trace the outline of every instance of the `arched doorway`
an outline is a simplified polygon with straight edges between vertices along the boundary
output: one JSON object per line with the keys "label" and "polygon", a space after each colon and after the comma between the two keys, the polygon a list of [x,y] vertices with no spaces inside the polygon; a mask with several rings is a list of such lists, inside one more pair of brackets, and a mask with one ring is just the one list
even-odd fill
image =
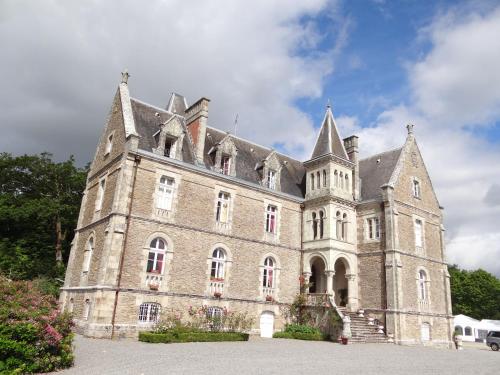
{"label": "arched doorway", "polygon": [[346,277],[348,270],[348,265],[347,261],[343,258],[339,258],[335,263],[334,270],[335,268],[334,284],[335,298],[335,302],[337,306],[343,307],[347,306],[349,293],[348,286],[348,281]]}
{"label": "arched doorway", "polygon": [[263,311],[260,317],[260,336],[266,338],[272,338],[274,331],[274,313],[271,311]]}
{"label": "arched doorway", "polygon": [[311,275],[309,281],[310,285],[309,289],[309,293],[325,293],[327,287],[326,283],[325,270],[326,268],[325,263],[322,258],[318,257],[314,257],[311,261]]}

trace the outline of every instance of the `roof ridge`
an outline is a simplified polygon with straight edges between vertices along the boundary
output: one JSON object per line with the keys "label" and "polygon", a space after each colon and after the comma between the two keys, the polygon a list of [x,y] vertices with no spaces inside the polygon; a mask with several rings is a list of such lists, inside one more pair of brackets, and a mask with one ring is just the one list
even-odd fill
{"label": "roof ridge", "polygon": [[232,134],[233,133],[227,132],[223,130],[210,126],[207,125],[207,129],[210,129],[218,131],[224,133],[228,134],[232,137],[250,144],[270,151],[274,151],[278,154],[282,156],[290,159],[300,163],[302,164],[303,162],[297,159],[278,151],[275,149],[264,146],[251,141]]}
{"label": "roof ridge", "polygon": [[[160,111],[171,115],[173,115],[175,114],[171,112],[166,110],[167,109],[161,108],[156,106],[145,102],[139,99],[131,97],[130,99],[139,103],[140,104],[144,105],[149,107]],[[176,115],[178,115],[177,113]],[[181,117],[183,117],[182,115]]]}
{"label": "roof ridge", "polygon": [[372,155],[364,158],[359,159],[359,161],[367,160],[375,157],[378,156],[399,150],[402,150],[404,146],[400,146],[402,147],[398,147],[385,151],[375,154]]}

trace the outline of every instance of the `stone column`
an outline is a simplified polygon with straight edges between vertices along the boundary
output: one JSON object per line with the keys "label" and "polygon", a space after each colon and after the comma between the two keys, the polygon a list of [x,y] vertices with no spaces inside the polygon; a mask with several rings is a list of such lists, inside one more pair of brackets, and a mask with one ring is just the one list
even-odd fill
{"label": "stone column", "polygon": [[356,275],[354,274],[347,274],[345,275],[348,281],[348,309],[351,311],[357,311],[358,307],[358,291],[356,279]]}
{"label": "stone column", "polygon": [[327,294],[330,295],[334,296],[335,293],[333,287],[333,279],[335,275],[335,271],[331,270],[327,270],[326,272],[325,270],[325,274],[327,282]]}
{"label": "stone column", "polygon": [[[312,273],[310,272],[303,272],[304,281],[304,285],[308,285],[310,282],[310,278],[312,275]],[[305,292],[309,293],[309,289],[308,287],[306,291],[305,289]]]}

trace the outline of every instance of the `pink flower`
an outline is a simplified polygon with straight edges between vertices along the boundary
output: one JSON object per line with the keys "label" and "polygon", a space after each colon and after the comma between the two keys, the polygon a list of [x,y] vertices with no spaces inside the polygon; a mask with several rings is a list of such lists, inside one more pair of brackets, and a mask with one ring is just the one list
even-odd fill
{"label": "pink flower", "polygon": [[44,330],[45,336],[49,345],[55,346],[59,344],[59,343],[63,338],[61,334],[53,327],[49,324],[47,324]]}

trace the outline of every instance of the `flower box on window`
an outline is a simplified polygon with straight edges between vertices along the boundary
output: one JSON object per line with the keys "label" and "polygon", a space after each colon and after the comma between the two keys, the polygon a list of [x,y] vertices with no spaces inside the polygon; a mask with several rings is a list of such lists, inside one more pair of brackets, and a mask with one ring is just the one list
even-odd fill
{"label": "flower box on window", "polygon": [[156,281],[151,281],[149,284],[149,288],[152,290],[158,290],[159,288],[159,283]]}
{"label": "flower box on window", "polygon": [[274,299],[272,295],[267,295],[265,298],[266,301],[269,302],[273,302],[274,300]]}
{"label": "flower box on window", "polygon": [[214,292],[214,297],[217,298],[221,298],[222,297],[222,293],[218,292]]}
{"label": "flower box on window", "polygon": [[211,277],[210,279],[211,281],[220,282],[224,282],[224,278]]}

